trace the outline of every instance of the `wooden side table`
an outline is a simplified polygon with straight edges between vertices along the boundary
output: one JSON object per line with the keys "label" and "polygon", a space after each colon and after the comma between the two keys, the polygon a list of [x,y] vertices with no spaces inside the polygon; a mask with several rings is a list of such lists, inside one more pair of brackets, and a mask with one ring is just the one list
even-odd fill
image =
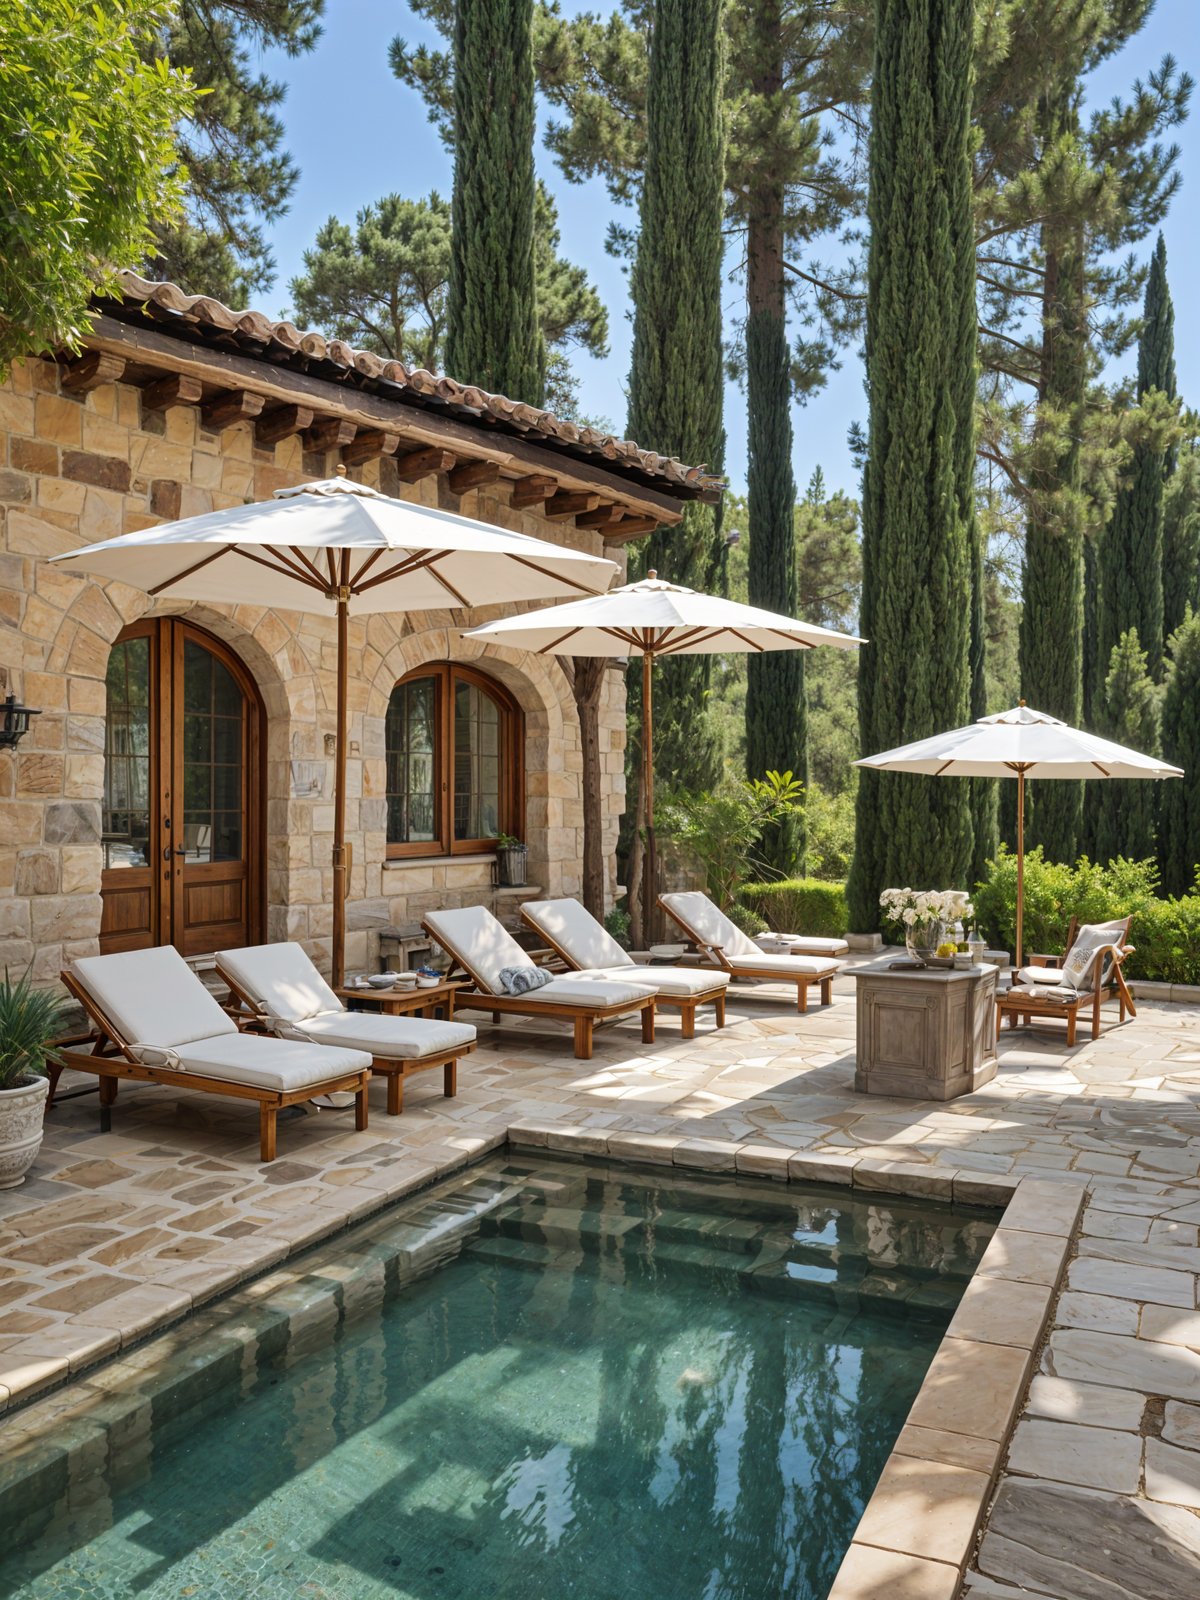
{"label": "wooden side table", "polygon": [[932,968],[918,970],[898,968],[890,961],[882,961],[854,970],[857,990],[857,1038],[855,1087],[859,1092],[942,1101],[972,1092],[995,1077],[997,1068],[995,1002],[998,973],[994,966],[985,965],[959,970]]}
{"label": "wooden side table", "polygon": [[398,1016],[414,1014],[433,1019],[441,1009],[447,1022],[454,1019],[455,995],[459,989],[470,986],[469,980],[447,980],[433,987],[391,988],[387,989],[340,987],[334,991],[345,1003],[364,1002],[388,1015]]}

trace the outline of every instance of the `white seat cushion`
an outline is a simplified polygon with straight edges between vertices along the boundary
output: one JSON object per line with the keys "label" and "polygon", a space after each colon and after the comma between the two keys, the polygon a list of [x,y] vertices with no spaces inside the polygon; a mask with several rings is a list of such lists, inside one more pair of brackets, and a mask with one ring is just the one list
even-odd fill
{"label": "white seat cushion", "polygon": [[237,1034],[236,1026],[173,946],[161,946],[144,950],[81,958],[69,969],[130,1046],[173,1050],[192,1041]]}
{"label": "white seat cushion", "polygon": [[701,969],[667,966],[652,966],[630,963],[615,968],[591,970],[587,975],[589,980],[632,982],[651,989],[662,996],[687,997],[728,985],[729,975],[715,968],[706,971]]}
{"label": "white seat cushion", "polygon": [[[519,998],[520,1009],[531,1013],[550,1005],[563,1005],[601,1008],[610,1005],[632,1005],[653,996],[653,990],[647,986],[607,979],[594,979],[588,974],[572,973],[560,977],[556,976],[550,983]],[[489,998],[485,993],[477,1001],[471,995],[461,995],[458,1002],[487,1008]]]}
{"label": "white seat cushion", "polygon": [[266,1015],[285,1021],[296,1022],[342,1008],[338,998],[300,945],[292,941],[221,951],[217,957],[218,968],[238,985]]}
{"label": "white seat cushion", "polygon": [[312,1089],[371,1067],[371,1056],[358,1049],[331,1049],[326,1046],[236,1033],[195,1041],[176,1048],[171,1064],[181,1070],[261,1089],[286,1093]]}
{"label": "white seat cushion", "polygon": [[1059,969],[1054,967],[1038,966],[1020,968],[1016,975],[1022,985],[1034,985],[1044,988],[1073,988],[1073,986],[1065,982]]}
{"label": "white seat cushion", "polygon": [[831,958],[807,956],[770,956],[756,950],[752,956],[725,956],[735,975],[740,972],[777,976],[781,978],[809,976],[814,977],[833,974],[837,971],[837,964]]}
{"label": "white seat cushion", "polygon": [[755,942],[765,953],[840,956],[849,954],[849,945],[845,939],[813,937],[790,934],[764,934],[756,937]]}
{"label": "white seat cushion", "polygon": [[483,907],[467,907],[426,913],[425,922],[435,938],[484,989],[498,996],[505,993],[498,974],[506,967],[531,967],[537,965],[528,953],[522,949],[494,916]]}
{"label": "white seat cushion", "polygon": [[697,943],[720,947],[728,959],[735,956],[754,957],[762,955],[751,939],[726,917],[707,895],[697,891],[668,893],[660,897],[664,907],[685,929]]}
{"label": "white seat cushion", "polygon": [[527,903],[522,906],[522,913],[547,940],[561,950],[572,965],[593,971],[634,966],[632,959],[611,936],[600,922],[576,900],[569,898]]}
{"label": "white seat cushion", "polygon": [[476,1029],[469,1024],[403,1016],[397,1017],[356,1012],[334,1011],[294,1024],[297,1031],[323,1046],[341,1046],[392,1059],[413,1060],[467,1048],[476,1041]]}

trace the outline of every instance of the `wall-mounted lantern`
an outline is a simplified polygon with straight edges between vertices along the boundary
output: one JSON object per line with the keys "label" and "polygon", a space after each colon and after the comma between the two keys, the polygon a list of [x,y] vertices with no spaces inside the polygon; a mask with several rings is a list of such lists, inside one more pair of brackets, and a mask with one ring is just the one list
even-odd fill
{"label": "wall-mounted lantern", "polygon": [[17,702],[15,695],[10,692],[2,704],[3,709],[0,718],[0,748],[15,748],[29,729],[31,718],[41,714],[40,710],[31,709]]}

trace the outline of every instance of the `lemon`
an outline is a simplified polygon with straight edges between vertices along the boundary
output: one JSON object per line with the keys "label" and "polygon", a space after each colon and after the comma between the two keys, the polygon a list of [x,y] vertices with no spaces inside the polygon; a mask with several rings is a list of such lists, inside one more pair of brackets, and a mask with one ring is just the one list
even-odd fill
{"label": "lemon", "polygon": [[956,950],[955,943],[946,941],[940,944],[937,948],[936,954],[940,958],[950,957],[954,955]]}

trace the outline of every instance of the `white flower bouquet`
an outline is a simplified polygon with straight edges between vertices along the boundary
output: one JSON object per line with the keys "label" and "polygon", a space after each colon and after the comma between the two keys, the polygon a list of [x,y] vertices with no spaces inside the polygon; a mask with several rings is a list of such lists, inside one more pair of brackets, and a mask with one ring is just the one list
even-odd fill
{"label": "white flower bouquet", "polygon": [[880,903],[887,920],[902,924],[907,928],[931,922],[950,923],[961,920],[965,922],[973,916],[974,908],[967,892],[954,890],[930,891],[917,891],[907,887],[900,889],[885,889],[880,896]]}

